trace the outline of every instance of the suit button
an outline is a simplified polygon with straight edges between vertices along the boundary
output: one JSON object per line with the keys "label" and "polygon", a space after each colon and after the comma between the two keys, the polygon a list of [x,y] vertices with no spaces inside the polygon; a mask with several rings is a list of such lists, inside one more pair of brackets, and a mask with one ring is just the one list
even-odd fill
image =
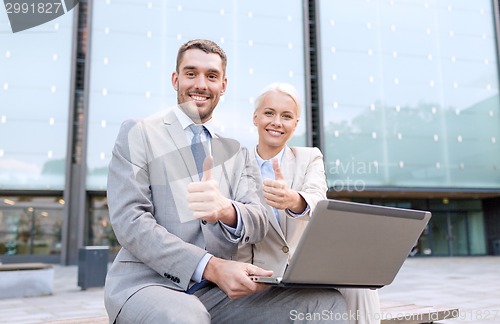
{"label": "suit button", "polygon": [[284,253],[288,253],[289,252],[289,248],[287,246],[283,246],[282,249],[282,250]]}
{"label": "suit button", "polygon": [[246,237],[245,240],[246,243],[249,242],[249,237]]}
{"label": "suit button", "polygon": [[203,225],[206,225],[207,223],[207,221],[205,220],[203,220],[201,221]]}

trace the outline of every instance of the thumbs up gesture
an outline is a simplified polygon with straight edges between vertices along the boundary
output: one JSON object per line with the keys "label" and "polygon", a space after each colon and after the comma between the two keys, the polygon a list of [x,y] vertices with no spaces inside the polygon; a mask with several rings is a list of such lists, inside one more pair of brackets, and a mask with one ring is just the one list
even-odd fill
{"label": "thumbs up gesture", "polygon": [[214,180],[212,173],[213,165],[213,157],[209,156],[207,157],[206,157],[203,163],[203,170],[202,177],[201,181],[203,182],[207,181]]}
{"label": "thumbs up gesture", "polygon": [[210,222],[220,221],[230,226],[236,226],[236,212],[230,200],[222,195],[219,188],[218,182],[214,179],[212,174],[213,164],[213,158],[209,156],[205,158],[203,165],[203,172],[201,181],[188,184],[188,194],[187,196],[188,206],[193,212],[193,217]]}
{"label": "thumbs up gesture", "polygon": [[289,188],[281,171],[277,159],[273,159],[273,168],[275,175],[275,180],[271,179],[264,179],[263,184],[263,195],[268,205],[281,210],[288,209],[295,213],[299,214],[303,212],[307,205],[303,197],[296,191]]}

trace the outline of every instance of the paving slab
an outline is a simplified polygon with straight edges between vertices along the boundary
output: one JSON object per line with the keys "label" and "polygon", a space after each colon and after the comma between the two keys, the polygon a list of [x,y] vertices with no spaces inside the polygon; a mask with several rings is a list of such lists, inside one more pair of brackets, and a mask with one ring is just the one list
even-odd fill
{"label": "paving slab", "polygon": [[[439,323],[461,323],[496,324],[500,323],[500,256],[486,256],[482,257],[414,257],[407,259],[393,283],[379,290],[382,304],[393,305],[415,304],[423,306],[436,307],[452,307],[460,309],[457,319],[440,321]],[[103,300],[103,287],[88,288],[83,291],[77,284],[78,270],[77,266],[66,266],[54,265],[54,285],[53,294],[48,296],[0,299],[0,323],[19,324],[44,323],[52,322],[63,323],[76,323],[75,319],[95,318],[99,319],[106,315]]]}

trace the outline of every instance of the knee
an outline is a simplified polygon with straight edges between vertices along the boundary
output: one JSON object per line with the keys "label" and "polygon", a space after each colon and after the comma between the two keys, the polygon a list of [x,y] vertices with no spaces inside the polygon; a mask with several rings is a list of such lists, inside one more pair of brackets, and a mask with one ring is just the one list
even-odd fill
{"label": "knee", "polygon": [[[211,317],[206,308],[199,299],[193,296],[182,293],[172,292],[163,288],[153,287],[148,289],[143,289],[131,297],[125,304],[118,315],[116,322],[118,324],[143,324],[152,324],[203,323],[211,323]],[[165,294],[169,292],[173,294]]]}
{"label": "knee", "polygon": [[337,290],[331,289],[312,289],[304,292],[303,299],[308,301],[307,306],[308,311],[317,312],[327,312],[331,311],[335,313],[341,313],[347,311],[347,304],[345,298]]}
{"label": "knee", "polygon": [[203,305],[204,304],[199,303],[198,305],[193,305],[189,310],[185,309],[171,309],[167,311],[163,312],[157,312],[154,314],[147,320],[143,323],[154,323],[163,324],[168,323],[175,324],[179,323],[206,324],[211,324],[211,317],[209,313]]}
{"label": "knee", "polygon": [[[313,320],[310,322],[332,321],[336,323],[348,323],[347,317],[348,313],[347,304],[345,298],[337,290],[331,289],[312,289],[307,293],[309,297],[302,299],[308,303],[302,305],[305,306],[305,314]],[[296,312],[300,314],[300,311]]]}
{"label": "knee", "polygon": [[161,309],[157,308],[153,310],[147,310],[145,309],[139,313],[134,314],[134,316],[118,316],[116,323],[119,324],[124,324],[128,323],[133,324],[141,323],[148,324],[166,324],[189,323],[195,324],[202,323],[211,324],[211,317],[205,307],[201,304],[190,308],[189,311],[186,309],[172,309],[167,306]]}
{"label": "knee", "polygon": [[337,312],[342,313],[347,311],[347,303],[345,297],[338,291],[334,289],[325,289],[320,292],[319,298],[319,302],[326,308],[330,307],[331,310]]}

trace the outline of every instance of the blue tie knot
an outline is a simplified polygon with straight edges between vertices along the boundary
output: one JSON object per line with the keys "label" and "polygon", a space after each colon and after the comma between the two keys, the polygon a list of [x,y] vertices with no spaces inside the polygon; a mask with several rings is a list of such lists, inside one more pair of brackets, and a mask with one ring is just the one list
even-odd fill
{"label": "blue tie knot", "polygon": [[202,125],[191,124],[190,126],[189,126],[194,135],[193,141],[197,139],[199,140],[197,141],[201,141],[201,140],[200,136],[203,131],[204,133],[205,127]]}

